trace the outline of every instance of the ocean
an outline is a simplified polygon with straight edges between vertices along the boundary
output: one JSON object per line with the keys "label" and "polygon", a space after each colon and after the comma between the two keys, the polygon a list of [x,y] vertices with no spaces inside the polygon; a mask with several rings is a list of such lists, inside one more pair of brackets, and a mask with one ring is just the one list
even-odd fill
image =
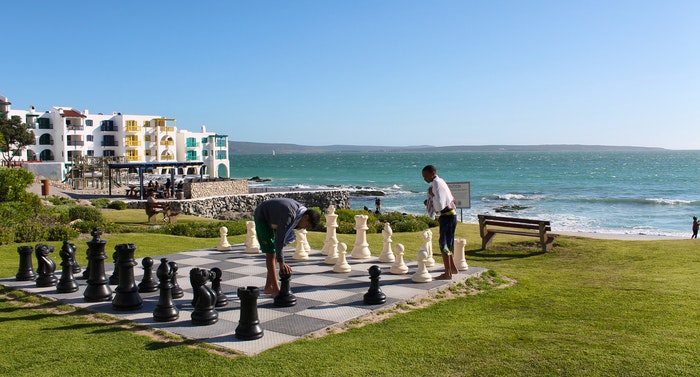
{"label": "ocean", "polygon": [[[692,216],[700,216],[700,190],[697,186],[700,151],[649,150],[645,151],[580,151],[572,152],[550,151],[525,152],[503,151],[486,152],[358,153],[341,153],[242,155],[231,155],[231,177],[248,179],[257,176],[265,182],[250,182],[250,187],[266,190],[278,187],[288,189],[341,188],[351,190],[351,205],[353,209],[374,208],[375,198],[380,197],[383,211],[395,211],[413,214],[425,214],[423,202],[428,185],[421,178],[422,167],[430,163],[437,167],[438,175],[448,182],[469,182],[471,207],[458,210],[458,218],[464,223],[477,223],[477,214],[488,214],[551,220],[553,231],[679,237],[691,237]],[[367,194],[380,191],[384,196]]]}

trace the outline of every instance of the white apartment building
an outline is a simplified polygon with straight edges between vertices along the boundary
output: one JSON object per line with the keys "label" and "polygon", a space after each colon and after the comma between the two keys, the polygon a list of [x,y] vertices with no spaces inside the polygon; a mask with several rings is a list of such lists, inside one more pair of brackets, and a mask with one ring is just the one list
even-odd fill
{"label": "white apartment building", "polygon": [[[116,113],[106,114],[91,114],[87,109],[82,111],[66,106],[54,106],[43,113],[37,111],[33,106],[26,110],[13,110],[6,97],[0,96],[0,108],[11,116],[17,115],[32,129],[36,137],[36,144],[28,147],[19,159],[32,163],[50,164],[60,171],[60,178],[55,176],[57,171],[48,178],[63,179],[76,157],[91,156],[122,157],[117,159],[127,163],[172,162],[203,162],[204,171],[200,172],[213,178],[228,178],[230,165],[228,157],[228,136],[206,131],[203,125],[200,132],[192,132],[185,130],[177,130],[175,119],[154,115],[140,115]],[[46,169],[41,169],[45,177]]]}

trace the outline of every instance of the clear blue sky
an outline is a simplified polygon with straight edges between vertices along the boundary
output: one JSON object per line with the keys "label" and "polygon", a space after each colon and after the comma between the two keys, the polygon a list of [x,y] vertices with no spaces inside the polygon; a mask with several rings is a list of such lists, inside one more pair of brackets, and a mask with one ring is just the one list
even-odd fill
{"label": "clear blue sky", "polygon": [[237,141],[292,143],[310,145],[344,144],[406,146],[410,145],[579,144],[647,146],[680,149],[700,149],[700,0],[475,1],[363,1],[204,1],[11,1],[3,4],[0,94],[7,96],[15,109],[67,106],[92,112],[146,114],[176,118],[178,127],[197,131],[202,124]]}

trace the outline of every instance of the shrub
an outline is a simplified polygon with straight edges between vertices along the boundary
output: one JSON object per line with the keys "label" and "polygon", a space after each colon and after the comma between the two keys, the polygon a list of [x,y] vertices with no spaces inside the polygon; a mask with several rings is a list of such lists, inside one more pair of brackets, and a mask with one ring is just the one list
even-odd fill
{"label": "shrub", "polygon": [[69,226],[65,225],[58,225],[47,228],[47,241],[60,241],[74,238],[74,237],[78,236],[79,232]]}
{"label": "shrub", "polygon": [[27,203],[23,202],[18,202],[10,202],[0,203],[0,223],[7,224],[7,225],[12,224],[20,223],[26,221],[35,215],[33,208]]}
{"label": "shrub", "polygon": [[102,213],[98,209],[94,207],[82,206],[76,206],[69,208],[68,212],[70,221],[80,219],[84,221],[93,221],[102,223],[104,220]]}
{"label": "shrub", "polygon": [[4,245],[13,243],[15,239],[15,233],[14,228],[10,227],[2,226],[4,227],[0,227],[0,245]]}
{"label": "shrub", "polygon": [[391,224],[393,231],[398,232],[414,232],[426,230],[429,228],[428,224],[413,217],[409,217],[405,219],[400,221],[399,221],[394,224]]}
{"label": "shrub", "polygon": [[124,210],[128,207],[127,206],[125,202],[118,200],[117,200],[110,202],[107,206],[107,208],[118,210]]}
{"label": "shrub", "polygon": [[91,200],[92,205],[97,208],[106,208],[110,203],[110,199],[106,198],[97,198],[99,199],[95,199]]}
{"label": "shrub", "polygon": [[23,169],[0,168],[0,202],[23,201],[27,194],[26,188],[33,182],[34,176],[31,172]]}
{"label": "shrub", "polygon": [[54,195],[47,198],[45,199],[54,205],[57,206],[71,204],[75,202],[71,199]]}
{"label": "shrub", "polygon": [[14,226],[14,241],[18,243],[29,242],[37,242],[46,240],[46,228],[40,224],[29,221],[25,221]]}

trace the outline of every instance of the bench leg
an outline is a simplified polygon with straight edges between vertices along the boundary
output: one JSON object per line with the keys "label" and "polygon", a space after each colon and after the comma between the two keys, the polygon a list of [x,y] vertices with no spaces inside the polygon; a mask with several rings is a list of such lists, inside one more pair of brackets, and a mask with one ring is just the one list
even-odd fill
{"label": "bench leg", "polygon": [[483,237],[482,235],[482,250],[484,250],[491,246],[492,241],[494,236],[495,236],[495,233],[487,232],[486,233]]}
{"label": "bench leg", "polygon": [[148,222],[157,222],[157,217],[158,213],[157,213],[150,215],[148,218]]}

